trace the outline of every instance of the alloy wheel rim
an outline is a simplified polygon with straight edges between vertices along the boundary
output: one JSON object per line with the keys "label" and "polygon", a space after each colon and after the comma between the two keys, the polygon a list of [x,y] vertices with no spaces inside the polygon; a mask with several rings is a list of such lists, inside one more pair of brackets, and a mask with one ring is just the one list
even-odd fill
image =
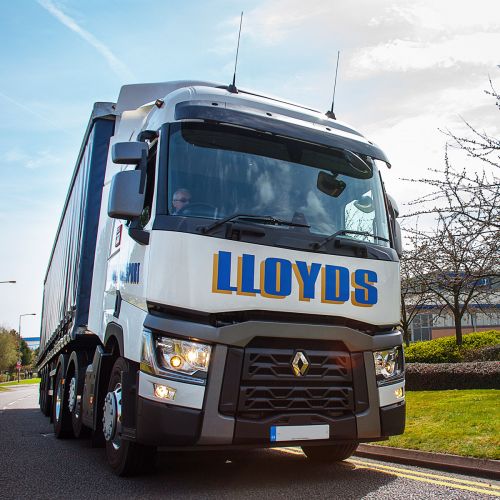
{"label": "alloy wheel rim", "polygon": [[56,397],[55,410],[56,416],[56,420],[59,421],[60,417],[61,410],[62,396],[62,385],[60,380],[59,383],[57,387]]}
{"label": "alloy wheel rim", "polygon": [[76,403],[76,378],[74,375],[71,380],[69,389],[68,406],[71,413],[73,413],[75,409]]}
{"label": "alloy wheel rim", "polygon": [[108,392],[105,399],[103,411],[103,431],[105,439],[111,443],[116,451],[121,447],[121,432],[122,428],[121,419],[121,404],[122,394],[121,385],[119,382],[113,391]]}

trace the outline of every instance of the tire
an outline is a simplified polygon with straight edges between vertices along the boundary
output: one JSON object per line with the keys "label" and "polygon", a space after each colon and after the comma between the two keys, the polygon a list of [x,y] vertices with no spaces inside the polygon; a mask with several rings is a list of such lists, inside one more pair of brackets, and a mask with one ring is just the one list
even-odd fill
{"label": "tire", "polygon": [[90,433],[90,429],[83,425],[82,418],[82,402],[86,365],[80,366],[81,358],[77,358],[79,362],[77,365],[74,364],[70,374],[68,374],[67,379],[69,384],[68,391],[69,396],[68,401],[68,408],[71,415],[71,421],[73,433],[76,438],[80,438],[88,436]]}
{"label": "tire", "polygon": [[47,417],[50,416],[52,410],[51,405],[51,398],[48,393],[49,388],[49,384],[48,369],[44,368],[39,388],[39,402],[41,411],[43,415]]}
{"label": "tire", "polygon": [[[106,453],[108,462],[115,474],[122,477],[136,475],[151,470],[154,466],[156,455],[156,448],[144,445],[127,440],[121,438],[119,425],[118,423],[121,419],[121,398],[125,396],[121,394],[121,373],[128,370],[128,365],[126,361],[120,357],[115,362],[111,372],[108,387],[108,391],[104,405],[104,414],[103,421],[104,433],[106,440]],[[109,421],[114,421],[114,430],[110,430]],[[117,415],[114,419],[109,416],[112,414]]]}
{"label": "tire", "polygon": [[52,414],[54,433],[57,439],[63,439],[73,437],[73,432],[71,422],[71,416],[67,405],[68,395],[68,387],[64,380],[64,375],[62,371],[62,367],[60,366],[57,371],[55,379],[52,407]]}
{"label": "tire", "polygon": [[350,442],[348,443],[327,445],[323,446],[302,446],[302,449],[307,458],[314,462],[323,463],[333,463],[345,460],[353,454],[359,443],[357,442]]}

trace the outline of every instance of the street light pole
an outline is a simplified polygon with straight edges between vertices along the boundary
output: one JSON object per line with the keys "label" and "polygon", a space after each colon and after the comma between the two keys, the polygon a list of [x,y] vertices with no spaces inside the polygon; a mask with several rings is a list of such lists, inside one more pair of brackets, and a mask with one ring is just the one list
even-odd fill
{"label": "street light pole", "polygon": [[20,378],[21,348],[21,339],[22,341],[21,332],[21,321],[22,317],[29,316],[36,316],[36,313],[27,313],[19,315],[19,326],[18,333],[19,337],[18,344],[18,364],[17,368],[18,376],[18,383],[20,382]]}
{"label": "street light pole", "polygon": [[9,284],[14,284],[17,282],[14,280],[11,280],[7,281],[0,281],[0,284],[4,283]]}

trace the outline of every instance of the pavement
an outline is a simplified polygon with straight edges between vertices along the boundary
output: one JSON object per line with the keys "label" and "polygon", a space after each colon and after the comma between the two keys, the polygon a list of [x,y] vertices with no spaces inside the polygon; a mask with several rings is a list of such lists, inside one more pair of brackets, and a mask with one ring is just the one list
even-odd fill
{"label": "pavement", "polygon": [[376,445],[360,444],[355,454],[355,456],[397,463],[453,472],[461,474],[466,474],[500,480],[500,461],[496,460],[482,459],[454,455],[420,451],[419,450],[405,449]]}

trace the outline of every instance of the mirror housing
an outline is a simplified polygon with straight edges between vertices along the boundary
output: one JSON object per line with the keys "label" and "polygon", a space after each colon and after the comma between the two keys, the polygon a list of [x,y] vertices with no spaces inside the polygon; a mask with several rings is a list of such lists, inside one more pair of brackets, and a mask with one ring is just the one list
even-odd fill
{"label": "mirror housing", "polygon": [[398,218],[400,214],[399,208],[396,201],[391,195],[387,194],[387,197],[391,208],[394,213],[395,217]]}
{"label": "mirror housing", "polygon": [[370,213],[374,211],[375,209],[371,196],[363,196],[357,200],[354,201],[354,206],[359,210],[362,212],[366,213]]}
{"label": "mirror housing", "polygon": [[118,164],[137,165],[147,158],[148,150],[147,143],[133,141],[131,142],[122,142],[113,144],[112,149],[112,162]]}
{"label": "mirror housing", "polygon": [[116,173],[111,181],[110,192],[108,202],[108,216],[112,218],[131,220],[140,216],[143,210],[145,194],[141,192],[141,170],[126,170]]}
{"label": "mirror housing", "polygon": [[400,213],[399,208],[396,201],[391,195],[387,194],[387,198],[390,210],[391,220],[393,232],[394,248],[400,258],[403,253],[403,249],[402,234],[399,222],[396,220]]}
{"label": "mirror housing", "polygon": [[402,236],[402,234],[399,222],[396,220],[394,220],[394,248],[399,257],[401,257],[403,253]]}

